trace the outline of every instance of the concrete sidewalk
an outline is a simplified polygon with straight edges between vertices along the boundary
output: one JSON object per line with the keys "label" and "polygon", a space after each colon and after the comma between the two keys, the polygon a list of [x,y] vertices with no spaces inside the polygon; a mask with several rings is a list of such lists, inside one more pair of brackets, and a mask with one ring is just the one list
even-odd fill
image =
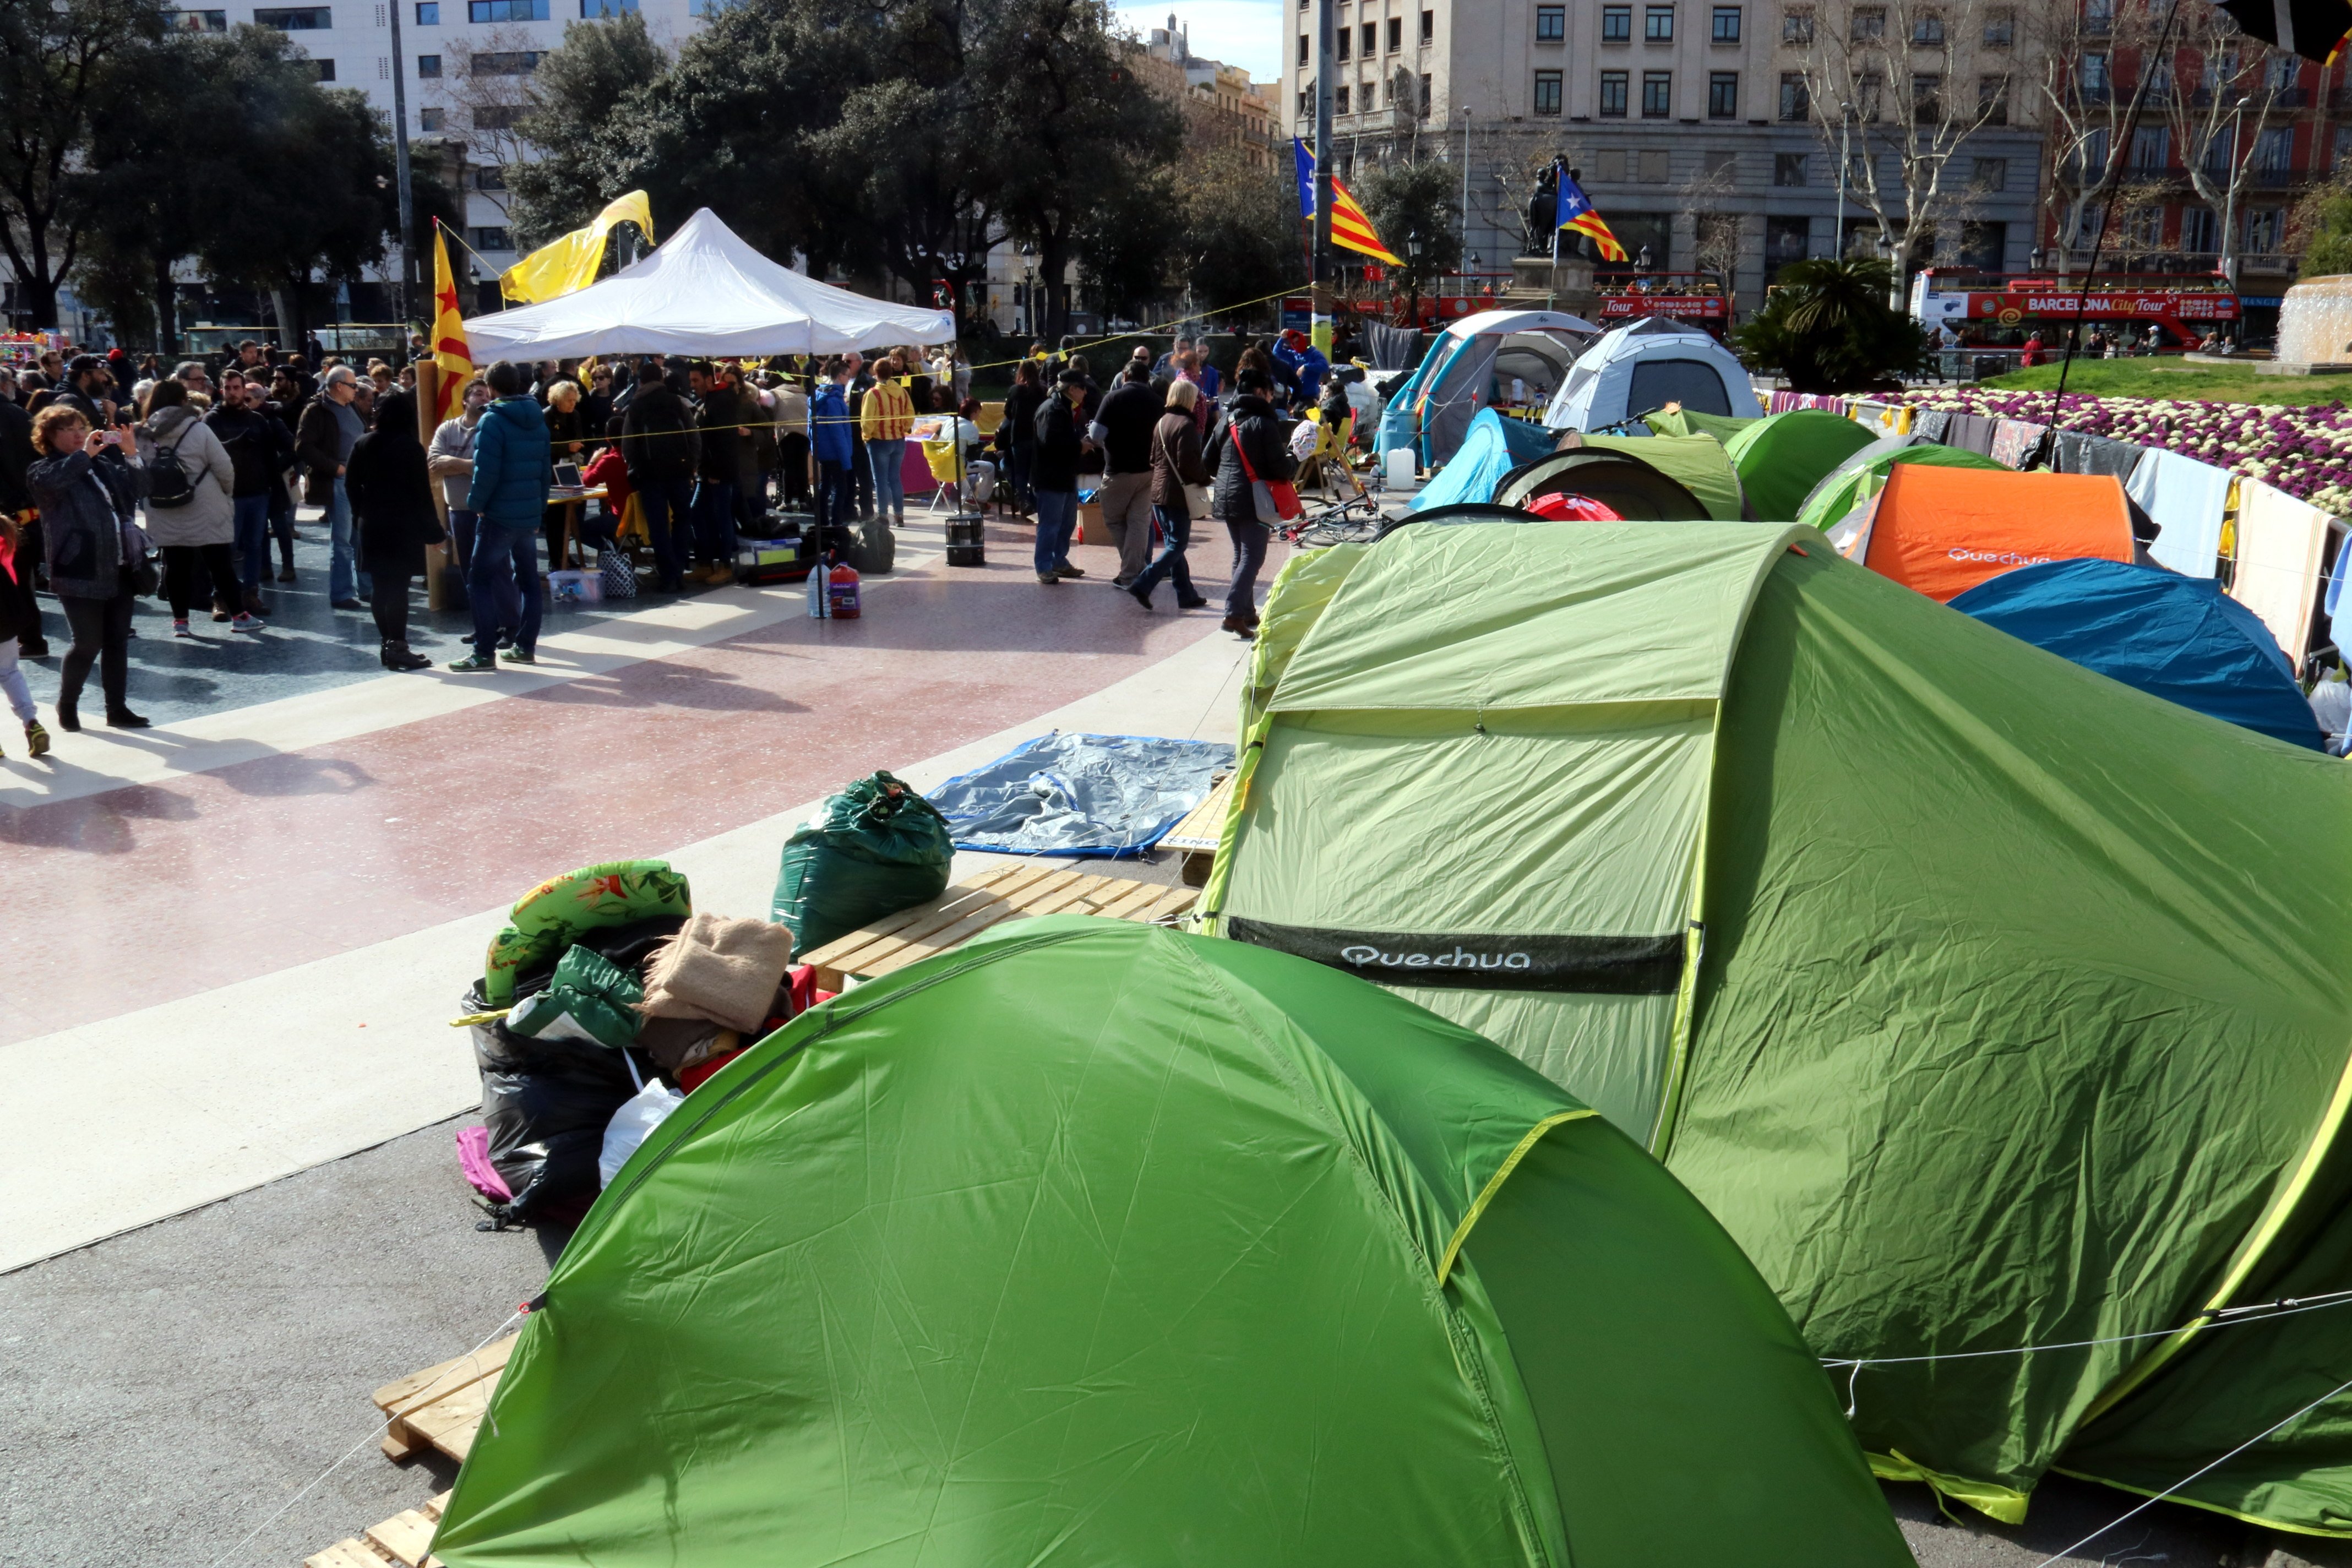
{"label": "concrete sidewalk", "polygon": [[[382,1142],[476,1105],[479,1088],[467,1035],[446,1024],[489,939],[507,918],[503,905],[379,943],[1,1048],[14,1104],[39,1110],[16,1128],[0,1162],[0,1270],[16,1268]],[[1248,645],[1213,634],[1157,666],[1037,719],[926,759],[874,758],[921,789],[1055,728],[1231,740]],[[765,915],[783,838],[817,806],[812,801],[684,847],[646,845],[640,853],[665,858],[689,876],[700,909]],[[106,1108],[95,1126],[76,1112],[79,1107]]]}

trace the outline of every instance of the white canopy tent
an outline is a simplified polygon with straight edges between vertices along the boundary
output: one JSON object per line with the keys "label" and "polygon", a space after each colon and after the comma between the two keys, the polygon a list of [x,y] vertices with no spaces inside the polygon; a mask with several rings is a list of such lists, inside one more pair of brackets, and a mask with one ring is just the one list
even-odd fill
{"label": "white canopy tent", "polygon": [[833,353],[883,344],[934,345],[956,337],[954,313],[888,303],[833,287],[785,268],[760,254],[707,209],[699,209],[664,243],[629,268],[572,295],[467,320],[466,331],[474,361],[577,358],[596,355],[654,353],[698,357],[730,357],[790,353]]}

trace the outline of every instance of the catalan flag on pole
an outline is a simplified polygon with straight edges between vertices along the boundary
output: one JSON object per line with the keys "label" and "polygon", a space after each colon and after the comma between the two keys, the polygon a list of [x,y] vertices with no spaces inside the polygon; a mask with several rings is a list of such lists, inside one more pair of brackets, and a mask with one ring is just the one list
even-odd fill
{"label": "catalan flag on pole", "polygon": [[435,226],[435,289],[436,316],[431,335],[431,353],[439,371],[436,422],[457,417],[462,410],[464,386],[475,372],[445,237],[437,219]]}
{"label": "catalan flag on pole", "polygon": [[[1402,265],[1402,259],[1385,247],[1367,215],[1335,174],[1332,181],[1334,210],[1331,216],[1331,242],[1391,265]],[[1301,139],[1293,138],[1301,214],[1311,219],[1314,215],[1315,159]]]}
{"label": "catalan flag on pole", "polygon": [[1602,259],[1615,263],[1627,260],[1627,253],[1584,193],[1564,168],[1558,169],[1557,228],[1582,235],[1593,241]]}

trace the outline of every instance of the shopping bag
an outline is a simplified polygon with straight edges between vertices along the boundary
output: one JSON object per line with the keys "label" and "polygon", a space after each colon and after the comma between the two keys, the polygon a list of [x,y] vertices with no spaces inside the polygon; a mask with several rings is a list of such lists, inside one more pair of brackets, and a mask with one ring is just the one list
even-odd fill
{"label": "shopping bag", "polygon": [[598,564],[605,600],[630,599],[637,596],[638,587],[633,563],[626,550],[615,547],[600,551]]}
{"label": "shopping bag", "polygon": [[1229,437],[1251,483],[1255,514],[1261,524],[1271,527],[1303,515],[1303,507],[1294,484],[1287,480],[1268,481],[1259,479],[1249,458],[1239,431],[1235,428]]}

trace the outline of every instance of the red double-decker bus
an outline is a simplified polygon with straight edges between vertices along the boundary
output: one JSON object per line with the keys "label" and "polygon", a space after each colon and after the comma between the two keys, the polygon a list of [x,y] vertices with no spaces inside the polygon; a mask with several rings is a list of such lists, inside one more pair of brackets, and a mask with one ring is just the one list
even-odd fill
{"label": "red double-decker bus", "polygon": [[1605,329],[1643,318],[1664,317],[1703,328],[1720,340],[1732,323],[1732,303],[1717,274],[1706,272],[1600,272],[1596,273],[1595,288],[1599,300],[1595,321]]}
{"label": "red double-decker bus", "polygon": [[1967,268],[1928,268],[1913,277],[1910,312],[1924,328],[1942,327],[1966,342],[1989,344],[2019,344],[2035,331],[2053,342],[2079,319],[2084,326],[2154,328],[2168,351],[2191,348],[2213,327],[2233,325],[2242,319],[2241,298],[2221,273],[2123,274],[2096,276],[2088,282],[2045,273],[2010,276]]}

